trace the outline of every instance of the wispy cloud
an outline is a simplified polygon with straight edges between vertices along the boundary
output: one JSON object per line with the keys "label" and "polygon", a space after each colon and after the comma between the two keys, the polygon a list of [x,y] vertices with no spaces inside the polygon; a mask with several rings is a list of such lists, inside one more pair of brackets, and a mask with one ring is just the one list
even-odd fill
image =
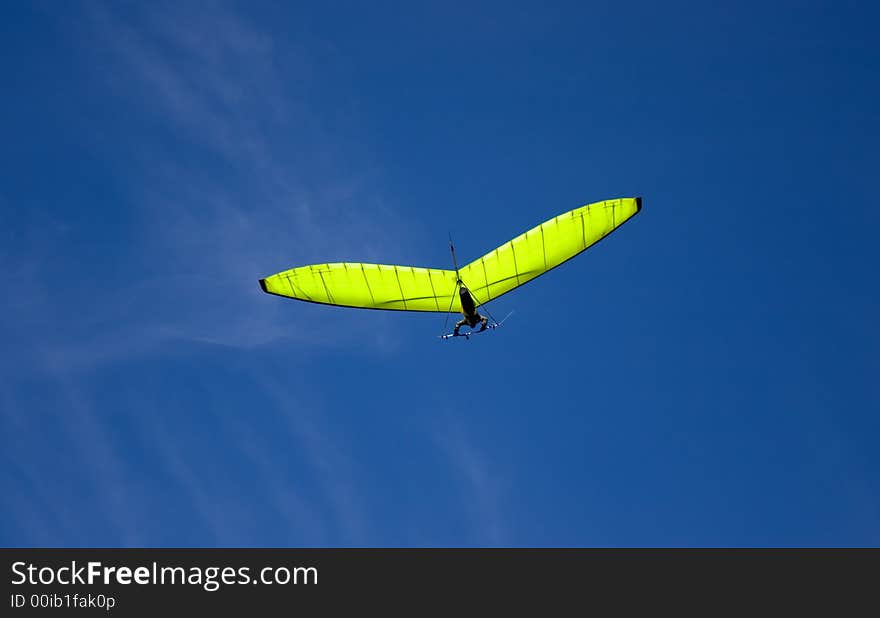
{"label": "wispy cloud", "polygon": [[[9,443],[4,449],[4,475],[18,475],[22,483],[4,482],[7,493],[13,493],[12,487],[28,488],[26,492],[15,491],[9,502],[15,504],[14,521],[25,528],[33,543],[52,545],[78,545],[88,543],[81,530],[82,522],[77,511],[87,502],[104,517],[102,522],[119,546],[138,546],[143,542],[139,529],[141,515],[131,507],[128,492],[130,485],[124,475],[123,458],[115,444],[112,427],[96,414],[94,407],[79,387],[64,376],[54,375],[44,380],[50,403],[36,410],[20,397],[4,394],[4,412],[0,418],[6,439],[36,434],[42,437],[38,445],[52,444],[54,448],[41,451],[41,457],[34,457],[28,448],[31,444]],[[66,480],[65,467],[74,465],[87,474],[88,483],[75,488]]]}
{"label": "wispy cloud", "polygon": [[[398,235],[394,215],[376,186],[374,162],[347,152],[347,139],[325,128],[320,114],[309,107],[306,94],[313,74],[309,59],[296,44],[278,41],[221,2],[206,9],[168,3],[121,7],[90,3],[82,42],[101,60],[95,81],[131,120],[123,124],[116,148],[125,161],[118,166],[123,210],[131,226],[127,246],[105,257],[114,267],[96,281],[97,273],[71,270],[58,277],[57,263],[74,263],[64,250],[79,231],[57,215],[48,223],[37,215],[16,222],[16,232],[44,239],[15,254],[0,256],[18,293],[6,301],[11,319],[56,324],[53,332],[35,331],[25,353],[57,368],[83,368],[152,351],[170,341],[189,340],[245,348],[286,340],[324,346],[351,339],[355,331],[372,331],[377,345],[386,340],[391,321],[382,315],[324,310],[319,315],[311,308],[263,295],[256,279],[305,262],[347,260],[386,261],[381,249]],[[303,326],[317,314],[326,327],[318,334]],[[77,275],[90,284],[87,292],[78,288]]]}
{"label": "wispy cloud", "polygon": [[[288,336],[279,315],[284,306],[261,297],[256,278],[295,265],[297,260],[325,260],[357,254],[369,259],[372,243],[380,242],[387,232],[374,215],[385,213],[377,196],[363,191],[362,183],[371,170],[332,164],[342,156],[332,136],[321,131],[319,118],[309,109],[302,92],[309,78],[309,60],[290,48],[280,53],[272,37],[222,5],[206,12],[176,6],[144,10],[136,26],[110,10],[94,10],[94,25],[123,68],[108,84],[125,92],[149,93],[149,108],[142,111],[155,116],[169,131],[178,132],[200,153],[197,157],[171,156],[161,145],[142,151],[143,176],[134,185],[132,199],[141,212],[141,252],[154,257],[150,278],[140,278],[148,293],[174,299],[175,317],[163,316],[167,334],[238,346],[261,344]],[[206,151],[220,162],[210,173],[202,170]]]}
{"label": "wispy cloud", "polygon": [[448,419],[442,427],[434,431],[434,436],[438,446],[447,458],[455,476],[460,480],[461,489],[473,526],[477,546],[504,546],[507,542],[507,526],[503,513],[501,488],[505,485],[501,471],[494,467],[486,452],[475,445],[464,426],[453,419]]}
{"label": "wispy cloud", "polygon": [[[81,256],[84,220],[34,209],[17,217],[0,257],[11,294],[0,300],[5,319],[4,334],[13,352],[3,357],[1,387],[37,376],[56,399],[44,405],[83,467],[107,517],[107,544],[151,544],[133,505],[141,498],[125,476],[126,454],[119,451],[113,421],[89,398],[88,379],[145,355],[173,352],[180,341],[201,342],[250,351],[293,339],[300,345],[337,345],[369,331],[377,345],[385,342],[392,322],[381,313],[334,311],[263,295],[257,278],[310,261],[357,260],[385,261],[382,250],[397,233],[394,214],[377,191],[372,162],[345,153],[345,141],[326,129],[303,95],[312,74],[308,59],[221,3],[206,10],[177,4],[128,6],[124,12],[114,3],[88,5],[88,47],[101,55],[98,83],[131,120],[123,124],[116,149],[124,159],[117,167],[120,204],[132,229],[103,258],[106,269]],[[305,459],[322,497],[309,501],[276,452],[261,448],[267,436],[227,415],[211,419],[237,438],[229,444],[231,454],[252,469],[270,515],[292,529],[291,541],[369,543],[368,526],[349,462],[336,434],[316,411],[290,405],[280,384],[262,376],[260,384],[282,417],[278,424]],[[144,452],[181,490],[214,543],[249,542],[239,524],[250,515],[245,506],[229,503],[225,491],[205,484],[205,472],[188,452],[190,436],[180,435],[132,396],[121,402],[142,439]],[[31,493],[17,502],[18,516],[34,544],[47,538],[70,545],[83,541],[69,500],[52,500],[45,483],[58,481],[56,472],[27,467],[20,472]],[[9,408],[0,417],[5,427],[24,421],[27,435],[39,435],[37,419],[21,420]],[[33,406],[5,387],[4,392],[26,410]],[[238,520],[222,508],[240,508]],[[27,518],[43,507],[46,514]],[[307,326],[319,318],[320,328]]]}
{"label": "wispy cloud", "polygon": [[290,389],[271,377],[263,375],[255,377],[285,417],[290,434],[300,448],[304,450],[311,464],[312,472],[320,482],[325,500],[329,503],[339,538],[345,539],[344,544],[358,546],[369,545],[368,528],[360,495],[353,477],[354,465],[339,446],[332,430],[324,425],[313,402],[303,401],[301,396],[296,397],[296,406],[290,396]]}

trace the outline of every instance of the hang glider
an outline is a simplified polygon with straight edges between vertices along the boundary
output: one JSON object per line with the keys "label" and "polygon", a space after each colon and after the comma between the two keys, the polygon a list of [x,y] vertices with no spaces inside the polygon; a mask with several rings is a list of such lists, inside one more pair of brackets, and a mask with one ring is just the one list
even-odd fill
{"label": "hang glider", "polygon": [[489,302],[567,261],[604,238],[640,211],[641,197],[606,200],[589,204],[554,217],[518,236],[456,271],[418,267],[345,262],[308,265],[287,270],[259,280],[262,290],[267,293],[309,302],[358,308],[447,313],[461,312],[458,290],[461,283],[465,282],[478,306]]}

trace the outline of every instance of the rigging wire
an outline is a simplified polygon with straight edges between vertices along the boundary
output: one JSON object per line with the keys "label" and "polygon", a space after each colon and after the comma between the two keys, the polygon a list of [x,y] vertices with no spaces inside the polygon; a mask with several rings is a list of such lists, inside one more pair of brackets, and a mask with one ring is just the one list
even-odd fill
{"label": "rigging wire", "polygon": [[451,235],[449,231],[449,244],[456,275],[456,280],[452,295],[451,296],[449,307],[446,313],[442,334],[446,334],[446,329],[448,325],[449,316],[454,303],[456,294],[461,283],[459,276],[459,271],[453,243]]}
{"label": "rigging wire", "polygon": [[[451,253],[456,274],[456,282],[444,322],[443,332],[445,335],[452,306],[455,300],[455,295],[458,290],[459,286],[464,284],[460,277],[454,246],[450,231],[449,236],[449,244]],[[483,306],[486,313],[493,323],[493,328],[500,324],[489,311],[487,307]],[[482,306],[482,304],[470,288],[466,286],[471,295],[476,302],[477,307]]]}
{"label": "rigging wire", "polygon": [[455,300],[456,294],[460,282],[461,281],[457,280],[451,296],[449,307],[446,313],[446,316],[444,322],[443,330],[441,334],[445,334],[447,327],[449,318],[453,304]]}
{"label": "rigging wire", "polygon": [[[485,305],[483,308],[486,312],[487,316],[492,320],[495,325],[500,324],[494,317]],[[467,289],[476,302],[478,307],[482,306],[482,304],[470,288]]]}

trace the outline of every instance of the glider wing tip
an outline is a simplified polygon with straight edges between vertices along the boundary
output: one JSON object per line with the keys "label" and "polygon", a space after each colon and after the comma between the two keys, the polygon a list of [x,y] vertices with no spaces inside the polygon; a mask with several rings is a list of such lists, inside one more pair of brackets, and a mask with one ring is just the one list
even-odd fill
{"label": "glider wing tip", "polygon": [[259,281],[260,286],[263,292],[268,293],[270,293],[269,292],[266,285],[266,280],[262,278]]}
{"label": "glider wing tip", "polygon": [[643,197],[639,196],[635,198],[636,202],[636,213],[640,212],[642,208],[642,198]]}

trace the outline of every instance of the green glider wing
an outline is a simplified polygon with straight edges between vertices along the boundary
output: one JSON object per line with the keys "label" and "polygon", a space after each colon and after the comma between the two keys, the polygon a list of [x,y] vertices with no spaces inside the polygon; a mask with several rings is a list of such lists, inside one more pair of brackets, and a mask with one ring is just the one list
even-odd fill
{"label": "green glider wing", "polygon": [[326,263],[295,268],[260,280],[263,290],[269,293],[311,302],[361,308],[417,311],[444,312],[450,309],[451,297],[455,290],[456,276],[454,271],[403,266],[357,263]]}
{"label": "green glider wing", "polygon": [[[405,266],[357,263],[325,263],[294,268],[259,280],[264,292],[310,302],[360,308],[434,312],[460,312],[456,286],[456,271]],[[609,234],[641,210],[641,197],[606,200],[583,206],[557,216],[527,231],[460,269],[459,275],[479,305],[490,301],[552,269],[582,252]]]}

